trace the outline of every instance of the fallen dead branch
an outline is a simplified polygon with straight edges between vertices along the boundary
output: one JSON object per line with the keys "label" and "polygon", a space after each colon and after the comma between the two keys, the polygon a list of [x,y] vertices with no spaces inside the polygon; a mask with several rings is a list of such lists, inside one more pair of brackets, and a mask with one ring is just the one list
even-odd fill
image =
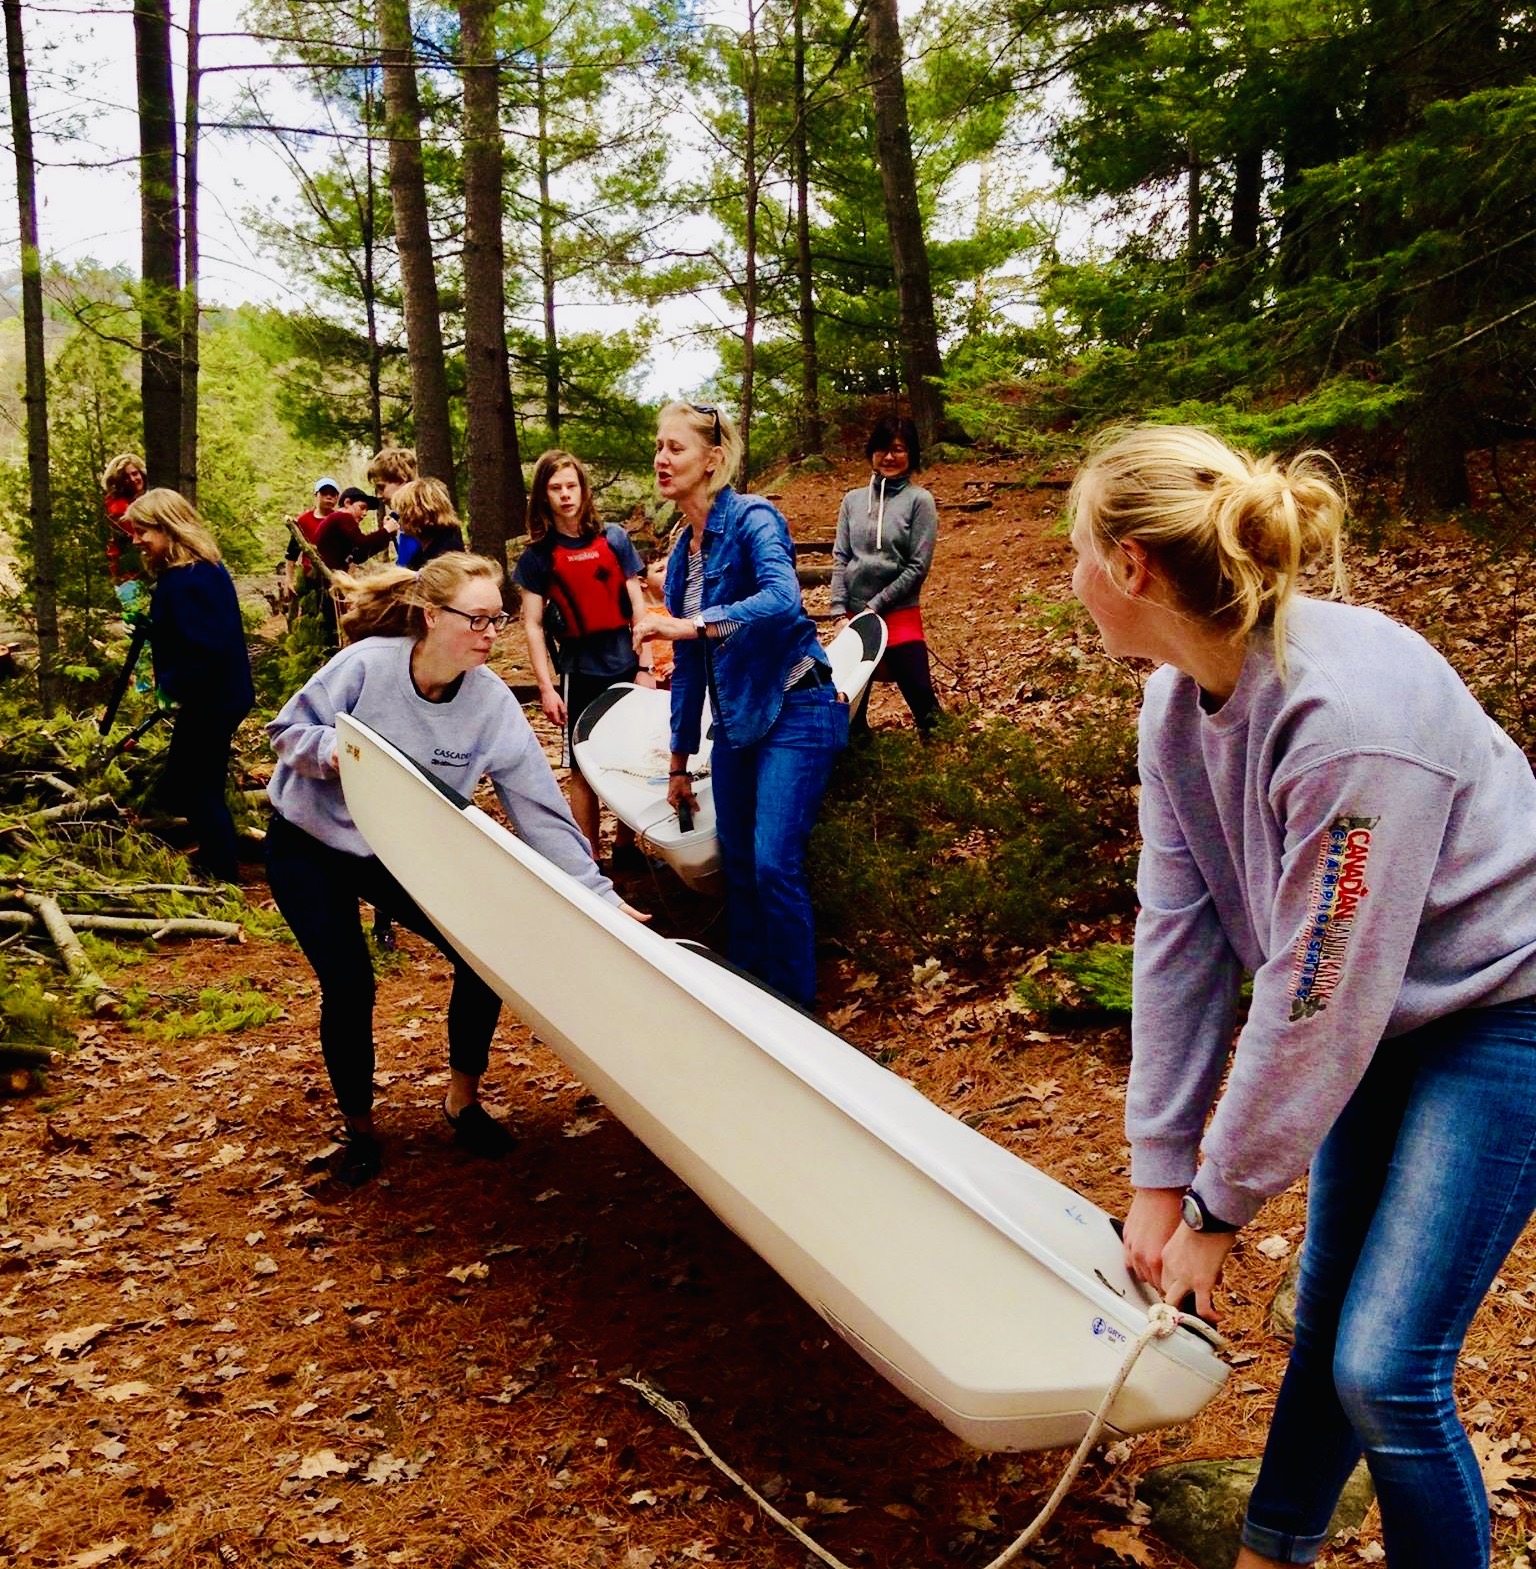
{"label": "fallen dead branch", "polygon": [[47,931],[74,984],[88,1003],[93,1014],[100,1016],[113,1015],[116,1010],[116,995],[95,970],[57,901],[49,897],[35,894],[22,894],[22,901]]}
{"label": "fallen dead branch", "polygon": [[[158,939],[169,937],[206,937],[229,941],[243,941],[243,930],[239,923],[197,918],[134,917],[76,913],[65,914],[60,910],[61,917],[73,929],[148,936]],[[42,917],[38,914],[16,911],[0,911],[0,926],[32,926]],[[38,898],[40,902],[59,908],[55,899]],[[23,896],[31,908],[35,896]]]}

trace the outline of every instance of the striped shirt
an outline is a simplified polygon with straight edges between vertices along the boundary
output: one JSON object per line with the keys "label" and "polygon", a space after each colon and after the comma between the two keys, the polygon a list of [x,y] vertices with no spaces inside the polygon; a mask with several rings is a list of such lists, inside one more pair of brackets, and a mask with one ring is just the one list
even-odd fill
{"label": "striped shirt", "polygon": [[[684,618],[692,620],[703,611],[703,552],[689,547],[683,607]],[[797,661],[788,673],[782,687],[786,691],[790,690],[817,662],[808,655]],[[713,641],[723,641],[740,629],[742,622],[733,620],[722,620],[710,624],[714,631]]]}

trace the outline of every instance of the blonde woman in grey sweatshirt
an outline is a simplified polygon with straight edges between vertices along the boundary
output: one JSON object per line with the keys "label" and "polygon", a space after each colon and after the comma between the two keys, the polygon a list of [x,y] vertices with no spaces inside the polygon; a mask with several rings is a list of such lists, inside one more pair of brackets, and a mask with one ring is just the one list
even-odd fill
{"label": "blonde woman in grey sweatshirt", "polygon": [[[941,711],[932,682],[919,596],[932,563],[937,531],[935,499],[912,478],[921,463],[918,433],[910,418],[890,415],[877,422],[864,448],[873,470],[868,485],[849,491],[841,504],[833,552],[832,608],[839,632],[852,616],[871,609],[887,623],[887,651],[874,677],[897,683],[921,734],[929,734]],[[865,725],[861,705],[857,725]]]}
{"label": "blonde woman in grey sweatshirt", "polygon": [[[1343,501],[1322,455],[1252,460],[1203,430],[1161,426],[1114,433],[1079,474],[1072,497],[1075,587],[1112,655],[1154,660],[1140,725],[1142,851],[1134,964],[1133,1061],[1126,1107],[1134,1196],[1124,1233],[1129,1264],[1174,1303],[1191,1293],[1206,1316],[1226,1257],[1265,1202],[1311,1169],[1294,1350],[1280,1391],[1236,1569],[1314,1561],[1345,1478],[1363,1453],[1374,1478],[1391,1569],[1486,1569],[1490,1552],[1487,1497],[1454,1401],[1455,1361],[1472,1316],[1536,1206],[1536,785],[1524,754],[1483,712],[1446,661],[1417,635],[1374,611],[1299,596],[1298,575],[1309,562],[1331,563],[1338,588]],[[1242,972],[1253,974],[1252,1006],[1232,1045]]]}

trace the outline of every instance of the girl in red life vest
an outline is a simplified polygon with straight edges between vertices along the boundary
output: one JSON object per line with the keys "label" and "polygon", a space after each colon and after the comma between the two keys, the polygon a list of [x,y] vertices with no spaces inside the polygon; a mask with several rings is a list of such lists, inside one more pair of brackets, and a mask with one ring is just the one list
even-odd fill
{"label": "girl in red life vest", "polygon": [[[538,458],[529,492],[528,530],[531,542],[518,560],[514,578],[522,592],[523,623],[544,714],[565,732],[567,757],[574,725],[584,708],[611,685],[635,680],[638,665],[631,642],[630,623],[644,612],[643,565],[623,528],[601,524],[596,515],[588,473],[578,458],[562,450],[550,450]],[[597,855],[599,848],[600,802],[571,758],[569,785],[571,812]],[[614,859],[638,858],[631,834],[620,826]],[[558,630],[558,650],[553,660],[546,632]]]}

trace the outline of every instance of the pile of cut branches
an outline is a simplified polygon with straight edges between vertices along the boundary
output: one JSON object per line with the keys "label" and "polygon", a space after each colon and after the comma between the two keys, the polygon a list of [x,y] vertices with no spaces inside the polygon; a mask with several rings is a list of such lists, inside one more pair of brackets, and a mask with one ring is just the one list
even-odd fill
{"label": "pile of cut branches", "polygon": [[0,687],[0,986],[31,1002],[0,1021],[0,1070],[13,1090],[45,1063],[67,1034],[65,1019],[73,1007],[98,1015],[116,1013],[118,997],[80,936],[88,932],[110,941],[154,942],[190,936],[242,941],[245,912],[237,889],[196,882],[185,860],[156,831],[167,824],[149,806],[164,740],[152,739],[129,751],[100,732],[94,717],[42,718],[20,686]]}

